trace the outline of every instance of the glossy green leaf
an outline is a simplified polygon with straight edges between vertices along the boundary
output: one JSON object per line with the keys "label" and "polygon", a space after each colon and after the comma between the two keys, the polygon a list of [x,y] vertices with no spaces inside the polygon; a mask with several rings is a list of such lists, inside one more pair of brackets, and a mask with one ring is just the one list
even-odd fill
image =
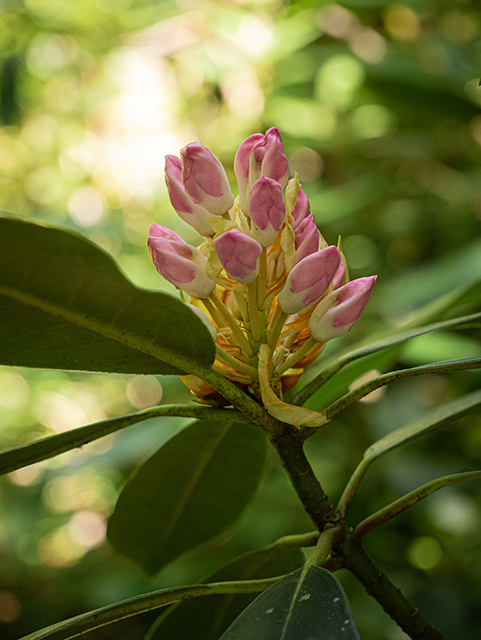
{"label": "glossy green leaf", "polygon": [[179,433],[148,459],[122,491],[109,522],[108,539],[116,550],[136,562],[150,573],[154,573],[177,557],[219,535],[236,521],[253,498],[264,471],[267,451],[267,440],[259,428],[245,424],[197,421]]}
{"label": "glossy green leaf", "polygon": [[335,577],[327,570],[311,565],[306,572],[301,568],[277,582],[259,596],[254,601],[236,620],[222,636],[219,640],[286,640],[359,640],[359,635],[356,629],[345,594]]}
{"label": "glossy green leaf", "polygon": [[364,460],[372,461],[380,456],[397,447],[413,440],[433,430],[450,423],[454,420],[460,418],[481,405],[481,390],[470,393],[429,411],[413,422],[391,432],[376,442],[367,449],[364,454]]}
{"label": "glossy green leaf", "polygon": [[[195,640],[216,640],[253,600],[256,594],[242,594],[240,595],[220,595],[197,599],[190,599],[174,605],[159,617],[147,636],[148,640],[192,640],[193,622],[195,620]],[[233,580],[249,580],[280,576],[291,572],[304,563],[305,557],[301,549],[272,547],[267,549],[252,552],[235,559],[227,565],[208,577],[205,582],[221,582]]]}
{"label": "glossy green leaf", "polygon": [[109,255],[85,238],[64,230],[49,228],[15,219],[0,218],[0,333],[2,340],[0,351],[0,364],[29,367],[143,374],[176,374],[186,372],[196,373],[200,367],[211,368],[215,355],[214,343],[204,324],[178,299],[166,294],[138,289],[125,278]]}

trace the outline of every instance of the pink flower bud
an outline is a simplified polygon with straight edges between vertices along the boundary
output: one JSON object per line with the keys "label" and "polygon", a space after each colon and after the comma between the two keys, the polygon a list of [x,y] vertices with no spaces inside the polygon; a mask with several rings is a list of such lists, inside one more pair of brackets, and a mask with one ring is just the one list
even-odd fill
{"label": "pink flower bud", "polygon": [[312,304],[321,298],[323,294],[327,291],[341,260],[340,254],[335,246],[330,246],[306,257],[293,267],[288,276],[285,286],[279,295],[278,302],[285,313],[290,315],[296,313]]}
{"label": "pink flower bud", "polygon": [[234,199],[225,170],[219,160],[205,147],[199,142],[194,142],[189,144],[181,150],[182,168],[182,180],[186,193],[190,196],[194,203],[200,205],[212,214],[221,215],[225,213],[232,207]]}
{"label": "pink flower bud", "polygon": [[151,259],[158,272],[178,289],[182,290],[192,297],[197,298],[206,298],[214,291],[215,282],[208,277],[205,272],[206,258],[200,251],[184,242],[176,233],[158,224],[151,224],[147,245]]}
{"label": "pink flower bud", "polygon": [[234,168],[239,188],[239,208],[245,212],[249,210],[249,200],[254,183],[263,175],[276,181],[281,185],[281,190],[287,183],[289,172],[288,161],[283,152],[281,136],[277,128],[270,128],[264,137],[262,134],[255,134],[246,139],[239,147],[234,162]]}
{"label": "pink flower bud", "polygon": [[292,213],[294,219],[292,224],[294,231],[298,226],[306,217],[310,215],[310,205],[306,195],[301,187],[297,196],[296,204]]}
{"label": "pink flower bud", "polygon": [[287,184],[289,173],[289,168],[287,159],[283,152],[282,140],[279,130],[274,127],[267,131],[263,141],[254,148],[253,153],[256,162],[260,167],[261,174],[277,181],[283,189]]}
{"label": "pink flower bud", "polygon": [[310,213],[297,227],[295,231],[295,262],[296,264],[309,255],[310,255],[319,251],[319,232],[314,221],[314,215]]}
{"label": "pink flower bud", "polygon": [[338,289],[349,281],[349,277],[346,260],[344,255],[341,251],[341,263],[333,279],[333,288],[334,290]]}
{"label": "pink flower bud", "polygon": [[181,160],[173,155],[167,155],[165,159],[165,179],[171,203],[179,217],[192,227],[199,233],[204,236],[212,236],[214,233],[207,218],[211,215],[206,209],[194,203],[185,190],[182,181],[182,169]]}
{"label": "pink flower bud", "polygon": [[349,331],[364,309],[370,297],[377,276],[355,279],[327,295],[316,307],[309,321],[309,329],[312,337],[318,342],[324,342],[343,335]]}
{"label": "pink flower bud", "polygon": [[239,282],[246,284],[252,283],[258,275],[258,259],[262,252],[262,246],[254,239],[238,230],[234,229],[221,235],[214,240],[214,247],[218,257],[223,266],[230,277]]}
{"label": "pink flower bud", "polygon": [[285,205],[282,194],[282,187],[278,182],[262,175],[253,186],[249,206],[249,215],[253,224],[252,235],[262,246],[267,247],[273,242],[285,219]]}

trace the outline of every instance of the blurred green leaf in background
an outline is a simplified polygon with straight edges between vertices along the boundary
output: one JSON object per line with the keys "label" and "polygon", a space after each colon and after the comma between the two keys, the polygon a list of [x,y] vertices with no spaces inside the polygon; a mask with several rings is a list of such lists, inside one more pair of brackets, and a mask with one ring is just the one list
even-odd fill
{"label": "blurred green leaf in background", "polygon": [[[455,289],[472,287],[481,280],[481,11],[476,0],[422,0],[391,3],[380,0],[349,0],[339,3],[316,0],[25,0],[0,7],[0,210],[23,219],[68,227],[108,251],[136,286],[177,294],[153,269],[144,246],[152,221],[168,226],[195,245],[194,231],[174,216],[163,181],[163,156],[199,139],[227,165],[240,142],[251,133],[276,125],[281,131],[292,172],[297,171],[322,234],[333,245],[340,234],[352,277],[379,274],[377,289],[365,314],[341,345],[409,321],[409,314]],[[74,451],[12,473],[0,482],[0,637],[11,640],[58,620],[146,591],[196,582],[247,551],[272,543],[278,536],[309,531],[309,523],[281,471],[271,463],[253,504],[237,527],[151,577],[113,552],[106,540],[106,522],[130,473],[188,423],[181,417],[150,420]],[[366,538],[366,549],[451,640],[481,636],[481,509],[475,487],[461,485],[443,490]],[[0,368],[0,447],[5,448],[157,404],[189,401],[188,392],[175,377],[112,375]],[[336,499],[366,449],[374,441],[428,409],[480,387],[480,372],[463,371],[399,382],[354,405],[307,445],[315,468],[328,494]],[[481,416],[478,411],[393,454],[367,477],[352,506],[353,521],[430,479],[481,463]],[[398,349],[392,357],[398,367],[479,355],[479,327],[458,335],[452,331],[422,336]],[[371,640],[401,640],[404,636],[350,577],[337,574],[348,594],[361,637]],[[158,614],[124,622],[88,635],[93,640],[142,640]],[[458,302],[460,315],[479,310],[479,285]],[[384,372],[385,360],[374,357],[371,368]],[[447,305],[439,318],[450,317]]]}

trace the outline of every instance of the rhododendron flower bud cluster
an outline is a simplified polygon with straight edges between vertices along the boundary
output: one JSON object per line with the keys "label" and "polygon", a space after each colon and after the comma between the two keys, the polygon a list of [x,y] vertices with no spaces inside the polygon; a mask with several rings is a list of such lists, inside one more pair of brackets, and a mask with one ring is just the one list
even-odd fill
{"label": "rhododendron flower bud cluster", "polygon": [[[349,331],[364,309],[376,280],[375,276],[349,281],[346,261],[339,247],[328,245],[318,230],[306,196],[296,176],[289,181],[289,169],[279,131],[272,127],[265,135],[253,134],[240,145],[234,163],[239,195],[234,199],[225,171],[218,159],[199,142],[190,143],[180,151],[180,158],[170,155],[166,157],[165,174],[170,200],[178,215],[205,239],[197,248],[185,243],[177,234],[157,224],[152,225],[147,243],[153,264],[163,277],[188,296],[215,338],[217,356],[214,368],[246,392],[259,398],[259,356],[267,347],[271,357],[268,379],[279,397],[297,383],[305,367],[319,355],[325,343]],[[204,382],[192,376],[184,376],[184,381],[200,401],[218,406],[227,402]]]}

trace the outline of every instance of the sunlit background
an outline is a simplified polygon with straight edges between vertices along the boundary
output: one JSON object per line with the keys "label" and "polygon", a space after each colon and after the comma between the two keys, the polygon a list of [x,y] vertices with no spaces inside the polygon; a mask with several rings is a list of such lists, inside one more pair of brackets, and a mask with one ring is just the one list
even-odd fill
{"label": "sunlit background", "polygon": [[[0,209],[8,214],[72,229],[109,251],[135,285],[176,293],[151,266],[144,244],[152,221],[171,227],[192,244],[199,240],[193,230],[177,219],[168,202],[163,176],[164,155],[199,139],[222,160],[231,179],[234,150],[247,135],[276,125],[281,131],[292,172],[297,171],[322,233],[332,245],[340,233],[352,276],[379,274],[377,289],[363,320],[346,342],[367,334],[382,323],[395,323],[412,310],[457,287],[470,285],[481,279],[481,13],[475,0],[414,0],[404,3],[364,0],[340,2],[269,0],[25,0],[0,7]],[[270,543],[282,535],[311,529],[274,459],[259,496],[242,523],[219,542],[176,562],[152,579],[113,553],[105,542],[106,521],[121,487],[136,465],[189,421],[165,418],[132,427],[78,450],[9,474],[0,484],[0,637],[10,640],[83,611],[163,586],[195,582],[237,554]],[[481,636],[481,535],[480,490],[473,485],[446,489],[366,539],[366,546],[388,573],[451,640],[464,640]],[[114,376],[0,368],[0,446],[7,448],[113,416],[159,404],[189,401],[189,392],[174,378]],[[335,500],[363,451],[374,439],[430,407],[480,386],[476,371],[400,382],[347,412],[308,448],[327,493]],[[481,422],[479,413],[397,453],[371,471],[352,509],[354,522],[425,481],[481,462]],[[398,367],[481,354],[475,333],[438,333],[411,341],[400,354]],[[406,637],[348,575],[341,574],[363,639],[400,640]],[[141,640],[155,618],[152,614],[86,635],[88,639]]]}

